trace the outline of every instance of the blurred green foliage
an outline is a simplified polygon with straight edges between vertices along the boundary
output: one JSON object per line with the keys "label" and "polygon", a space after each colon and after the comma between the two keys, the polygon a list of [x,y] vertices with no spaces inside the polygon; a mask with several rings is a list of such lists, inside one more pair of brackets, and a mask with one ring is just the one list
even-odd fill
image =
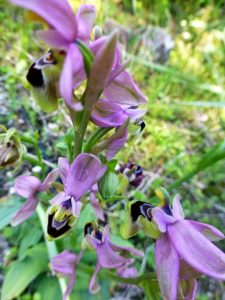
{"label": "blurred green foliage", "polygon": [[[174,45],[166,64],[160,64],[151,60],[134,49],[131,39],[126,56],[133,59],[129,69],[142,90],[148,96],[147,113],[145,117],[146,127],[141,135],[133,135],[123,151],[116,157],[123,161],[131,160],[143,166],[148,173],[150,183],[145,192],[135,191],[132,196],[139,200],[149,201],[158,186],[168,187],[175,182],[196,168],[198,161],[216,144],[224,141],[225,137],[225,75],[224,61],[225,45],[224,15],[225,11],[224,1],[200,0],[195,1],[149,0],[95,0],[98,11],[98,23],[104,27],[105,20],[110,17],[131,31],[144,30],[150,25],[165,27],[172,37]],[[0,122],[8,127],[12,126],[32,136],[37,129],[40,136],[38,145],[45,158],[55,163],[58,157],[71,153],[70,142],[73,138],[69,121],[63,108],[51,115],[45,115],[35,106],[26,89],[28,87],[25,78],[28,67],[35,58],[43,54],[47,50],[35,37],[34,31],[41,26],[27,21],[22,9],[9,5],[6,0],[0,0]],[[178,192],[182,195],[182,203],[187,217],[214,225],[223,231],[225,223],[224,210],[225,188],[224,161],[220,160],[171,191],[173,195]],[[37,216],[32,216],[27,225],[23,224],[14,229],[6,226],[3,230],[3,236],[11,242],[7,260],[12,271],[16,263],[9,264],[18,255],[22,265],[31,259],[25,255],[27,250],[34,249],[34,245],[40,240],[40,233],[38,228],[32,239],[26,240],[29,225],[33,231],[37,223]],[[40,274],[18,299],[50,299],[45,295],[46,287],[53,286],[48,295],[57,300],[58,283],[47,271],[47,275]],[[78,269],[78,283],[75,287],[72,299],[108,299],[109,281],[101,279],[102,289],[99,296],[90,296],[87,289],[90,276]],[[73,247],[82,240],[82,229],[85,222],[95,219],[91,206],[87,205],[77,225],[77,232],[73,232],[62,241],[57,241],[58,248],[68,247],[76,251]],[[212,280],[201,279],[198,300],[213,299],[222,300],[223,286]],[[123,219],[123,205],[118,201],[115,213],[111,213],[109,219],[112,231],[118,234],[118,220]],[[141,233],[130,241],[136,246],[147,248],[153,242]],[[18,202],[15,207],[0,207],[0,215],[3,211],[5,218],[1,220],[1,224],[9,224],[9,217],[17,208]],[[149,251],[146,269],[153,270],[153,251]],[[94,253],[87,253],[84,260],[93,265]],[[7,176],[8,186],[12,183],[15,175],[9,172]],[[72,1],[76,8],[81,1]],[[224,243],[217,244],[225,250]],[[48,196],[42,201],[47,205]],[[25,164],[25,169],[31,167]],[[1,198],[0,203],[6,201]],[[31,152],[33,147],[28,148]]]}

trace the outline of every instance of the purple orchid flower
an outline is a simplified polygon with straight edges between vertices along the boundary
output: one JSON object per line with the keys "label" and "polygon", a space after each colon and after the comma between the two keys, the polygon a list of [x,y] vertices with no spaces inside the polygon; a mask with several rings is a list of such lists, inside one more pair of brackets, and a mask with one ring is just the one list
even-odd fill
{"label": "purple orchid flower", "polygon": [[167,300],[177,300],[178,286],[180,282],[181,289],[184,284],[189,287],[186,290],[186,295],[190,295],[184,299],[193,299],[197,289],[196,278],[201,273],[220,280],[225,280],[225,254],[212,243],[210,242],[224,239],[224,235],[213,226],[189,220],[184,220],[184,214],[180,202],[178,194],[173,201],[173,207],[172,211],[167,209],[167,214],[163,208],[153,208],[152,213],[153,219],[162,233],[161,238],[156,241],[155,254],[156,268],[159,284],[163,298]]}
{"label": "purple orchid flower", "polygon": [[96,280],[96,277],[101,268],[112,269],[117,269],[126,266],[131,263],[132,259],[126,258],[117,253],[123,252],[134,255],[139,256],[144,256],[143,252],[140,251],[134,248],[118,246],[110,242],[110,236],[108,224],[104,229],[103,232],[97,228],[98,229],[94,229],[92,224],[90,223],[85,226],[85,239],[87,244],[96,251],[98,259],[97,260],[96,268],[92,276],[89,287],[90,292],[95,293],[99,291],[100,287]]}
{"label": "purple orchid flower", "polygon": [[66,158],[59,158],[58,163],[60,175],[62,181],[64,186],[64,192],[59,193],[57,196],[50,201],[52,205],[49,212],[48,233],[51,237],[56,238],[62,235],[70,229],[71,229],[71,226],[79,216],[82,205],[80,199],[104,174],[107,168],[106,166],[102,166],[101,161],[95,156],[91,154],[83,153],[78,155],[70,167],[69,162]]}
{"label": "purple orchid flower", "polygon": [[53,48],[66,51],[66,55],[63,68],[60,79],[60,94],[70,108],[76,110],[81,110],[82,106],[80,102],[73,102],[73,91],[80,83],[83,79],[85,73],[82,55],[75,41],[81,40],[85,43],[89,43],[90,35],[94,24],[96,13],[94,5],[81,5],[78,10],[76,16],[67,0],[47,0],[43,1],[35,0],[9,0],[13,3],[24,8],[32,11],[45,20],[50,27],[50,30],[38,31],[37,33],[37,37]]}
{"label": "purple orchid flower", "polygon": [[[125,69],[127,67],[127,63],[121,64],[121,51],[117,45],[114,62],[103,92],[103,98],[97,101],[92,112],[91,117],[92,121],[97,125],[101,127],[117,127],[122,125],[129,117],[132,122],[139,118],[145,114],[146,110],[142,109],[138,109],[138,106],[147,102],[146,98],[141,92],[131,76]],[[100,47],[105,41],[105,37],[102,37],[90,45],[90,49],[92,50],[94,54],[98,53]]]}
{"label": "purple orchid flower", "polygon": [[129,161],[129,162],[126,163],[120,166],[120,170],[119,171],[127,177],[129,181],[129,184],[133,187],[137,188],[142,182],[143,178],[144,178],[143,169],[140,165],[135,164]]}
{"label": "purple orchid flower", "polygon": [[69,283],[63,295],[63,296],[62,300],[66,300],[68,296],[71,292],[74,286],[75,282],[75,271],[76,267],[83,255],[83,251],[82,251],[77,255],[69,251],[66,250],[64,251],[58,255],[53,257],[51,260],[50,266],[53,273],[53,275],[57,275],[68,276],[69,278]]}
{"label": "purple orchid flower", "polygon": [[49,173],[43,182],[40,181],[37,177],[33,176],[21,176],[17,178],[14,186],[16,193],[25,198],[27,198],[27,200],[20,210],[16,213],[12,219],[11,226],[15,226],[19,224],[29,218],[34,212],[38,204],[38,199],[37,194],[40,192],[44,192],[48,190],[53,182],[56,180],[59,174],[59,170],[55,169]]}

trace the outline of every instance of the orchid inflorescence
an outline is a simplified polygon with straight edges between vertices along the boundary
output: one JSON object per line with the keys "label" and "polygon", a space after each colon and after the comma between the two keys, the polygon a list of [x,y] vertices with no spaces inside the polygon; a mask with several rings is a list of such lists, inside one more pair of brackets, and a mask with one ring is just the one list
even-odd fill
{"label": "orchid inflorescence", "polygon": [[[88,222],[84,228],[84,237],[79,254],[66,250],[52,258],[50,265],[53,273],[69,277],[69,283],[62,299],[66,300],[75,285],[75,270],[87,248],[97,253],[97,264],[90,281],[89,291],[96,294],[100,288],[96,277],[100,269],[115,269],[118,277],[136,277],[138,273],[131,255],[144,256],[143,252],[134,248],[118,246],[111,242],[107,215],[102,205],[102,199],[110,198],[120,184],[115,173],[115,155],[124,145],[128,138],[129,123],[133,122],[143,129],[145,125],[141,118],[146,110],[139,107],[146,103],[146,99],[127,70],[130,61],[123,61],[117,31],[108,36],[103,36],[99,26],[94,26],[96,14],[94,5],[81,5],[75,15],[67,0],[10,0],[10,2],[33,12],[47,25],[48,29],[36,32],[37,37],[52,49],[35,61],[28,70],[27,77],[31,92],[38,106],[45,112],[50,113],[57,110],[62,97],[74,127],[74,148],[73,161],[63,157],[58,158],[58,168],[53,169],[42,182],[35,176],[23,175],[17,178],[14,186],[16,193],[26,198],[26,202],[14,216],[11,225],[16,226],[31,216],[39,204],[40,193],[45,192],[60,178],[62,185],[57,181],[60,188],[54,198],[50,202],[48,212],[47,236],[51,240],[62,238],[72,230],[76,230],[76,223],[88,198],[100,222]],[[220,231],[209,225],[185,219],[181,206],[179,196],[175,196],[172,208],[169,202],[169,196],[163,188],[155,192],[161,201],[158,205],[132,200],[127,202],[124,222],[121,227],[121,236],[126,239],[136,234],[140,229],[149,237],[155,240],[155,261],[157,277],[162,296],[164,300],[194,299],[197,288],[197,278],[202,274],[225,281],[225,254],[211,242],[225,238]],[[144,174],[141,166],[129,162],[119,167],[119,174],[126,179],[126,187],[136,188],[141,184]],[[86,139],[85,134],[89,122],[94,123],[97,128],[95,134]],[[78,92],[81,86],[85,86],[85,92],[80,96]]]}

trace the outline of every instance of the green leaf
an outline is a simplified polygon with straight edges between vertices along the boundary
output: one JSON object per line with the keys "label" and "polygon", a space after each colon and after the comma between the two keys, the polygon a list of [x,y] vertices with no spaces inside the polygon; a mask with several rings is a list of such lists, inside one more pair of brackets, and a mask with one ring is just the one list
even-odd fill
{"label": "green leaf", "polygon": [[26,255],[26,250],[30,247],[38,243],[42,235],[42,231],[38,228],[33,226],[30,226],[30,223],[29,225],[25,231],[25,234],[21,241],[19,251],[18,257],[19,255],[19,260],[22,260]]}
{"label": "green leaf", "polygon": [[58,281],[55,277],[47,277],[45,274],[40,280],[37,285],[36,292],[42,297],[39,299],[44,300],[48,300],[52,299],[57,300],[61,300],[61,292]]}
{"label": "green leaf", "polygon": [[187,181],[200,172],[216,163],[217,162],[221,160],[225,159],[225,140],[223,140],[215,145],[204,155],[202,157],[199,161],[196,166],[192,171],[188,173],[177,181],[173,183],[173,184],[169,186],[168,191],[170,191],[175,188],[179,186],[183,183]]}
{"label": "green leaf", "polygon": [[78,42],[77,40],[77,44],[82,54],[84,63],[85,69],[87,76],[88,77],[89,77],[91,66],[93,62],[94,58],[94,57],[93,53],[89,50],[85,44],[79,40]]}
{"label": "green leaf", "polygon": [[45,245],[42,243],[27,251],[27,256],[21,261],[16,261],[12,263],[10,267],[5,276],[5,279],[3,283],[2,292],[2,300],[10,300],[20,295],[26,288],[39,274],[48,269],[48,258]]}
{"label": "green leaf", "polygon": [[158,284],[159,283],[155,280],[148,280],[150,279],[143,281],[140,285],[144,288],[145,292],[145,296],[146,300],[161,300],[160,292]]}
{"label": "green leaf", "polygon": [[2,202],[1,201],[0,210],[0,230],[6,226],[11,222],[12,217],[17,210],[21,207],[21,203],[19,200],[20,198],[16,196],[14,197],[10,197],[11,199],[6,198],[6,201]]}

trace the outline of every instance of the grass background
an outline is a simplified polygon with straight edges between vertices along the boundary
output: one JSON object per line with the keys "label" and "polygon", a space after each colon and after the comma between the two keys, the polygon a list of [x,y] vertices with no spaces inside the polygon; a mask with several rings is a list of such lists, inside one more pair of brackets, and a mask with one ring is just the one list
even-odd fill
{"label": "grass background", "polygon": [[[218,1],[202,0],[192,1],[111,0],[99,1],[90,1],[96,5],[98,14],[97,23],[103,26],[108,18],[114,19],[127,30],[134,33],[133,39],[130,39],[126,46],[126,56],[133,59],[129,68],[135,79],[144,93],[148,97],[147,112],[145,118],[146,128],[141,135],[132,136],[125,148],[117,157],[124,161],[131,160],[143,166],[147,172],[151,183],[147,186],[145,196],[135,193],[136,198],[149,199],[154,195],[155,187],[162,186],[167,187],[193,169],[198,161],[211,147],[225,138],[225,92],[224,88],[225,76],[224,54],[225,50],[225,22],[224,18],[225,8],[224,1]],[[0,0],[0,122],[9,127],[13,126],[32,135],[37,128],[40,136],[40,146],[45,158],[55,162],[58,156],[64,151],[61,137],[69,126],[64,107],[52,115],[45,115],[35,106],[26,89],[27,85],[25,77],[28,68],[32,61],[44,53],[47,49],[35,39],[34,30],[40,26],[27,22],[23,10],[10,5],[4,0]],[[187,217],[200,221],[210,223],[224,231],[225,217],[224,201],[225,197],[225,186],[224,161],[221,160],[198,174],[184,184],[172,191],[172,195],[179,192],[182,197],[182,203]],[[155,62],[149,54],[149,49],[135,47],[138,37],[134,34],[140,30],[144,32],[149,25],[165,28],[174,41],[174,46],[166,63],[162,64]],[[205,278],[200,281],[198,300],[215,299],[222,300],[224,288],[222,284]],[[4,197],[13,182],[15,175],[10,168],[0,178],[2,189],[1,193]],[[12,234],[7,226],[2,233],[10,240]],[[76,9],[82,1],[71,1]],[[221,242],[219,246],[225,249],[225,245]]]}

